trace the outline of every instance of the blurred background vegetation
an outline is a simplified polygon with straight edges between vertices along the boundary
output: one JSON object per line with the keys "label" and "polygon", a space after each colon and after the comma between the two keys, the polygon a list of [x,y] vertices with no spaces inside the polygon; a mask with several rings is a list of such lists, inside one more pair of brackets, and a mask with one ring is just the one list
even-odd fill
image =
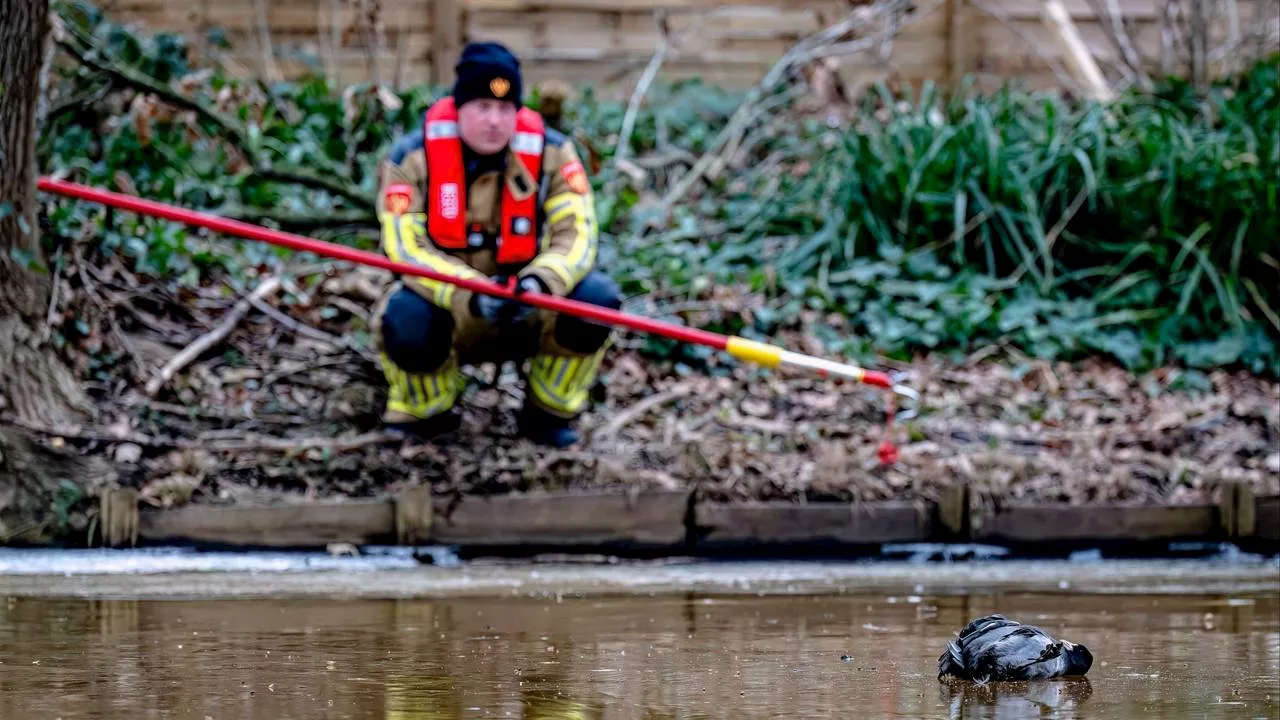
{"label": "blurred background vegetation", "polygon": [[[996,344],[1049,360],[1104,355],[1136,371],[1170,363],[1195,368],[1236,368],[1280,378],[1280,211],[1280,57],[1272,54],[1236,75],[1207,84],[1168,78],[1104,103],[1009,85],[994,93],[944,93],[928,84],[915,90],[876,84],[833,114],[787,84],[748,97],[694,80],[654,83],[635,117],[623,160],[615,157],[628,102],[580,87],[554,117],[590,162],[602,235],[601,264],[622,283],[636,312],[762,338],[800,329],[830,352],[861,361],[929,352],[965,354]],[[372,249],[376,246],[372,205],[376,164],[394,138],[415,128],[442,87],[337,86],[321,75],[270,83],[233,77],[210,56],[195,63],[182,35],[141,33],[109,21],[92,4],[58,3],[57,45],[69,62],[55,63],[38,140],[42,173]],[[289,251],[202,233],[172,224],[47,195],[44,238],[51,259],[87,243],[89,253],[125,258],[139,278],[171,289],[214,286],[251,268],[275,264]],[[702,350],[652,340],[646,350],[694,364],[705,357]],[[723,134],[746,99],[762,110],[725,148]],[[682,185],[685,169],[708,152],[716,155],[708,180]]]}

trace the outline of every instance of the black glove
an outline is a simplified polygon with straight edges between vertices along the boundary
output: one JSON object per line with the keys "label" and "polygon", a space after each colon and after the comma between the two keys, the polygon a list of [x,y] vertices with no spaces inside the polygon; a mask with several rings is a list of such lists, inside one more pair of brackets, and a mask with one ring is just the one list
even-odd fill
{"label": "black glove", "polygon": [[[469,308],[473,316],[485,319],[490,325],[512,325],[522,323],[538,309],[535,307],[516,301],[476,293],[472,296]],[[526,276],[519,281],[514,291],[517,296],[525,292],[537,292],[545,293],[550,290],[537,276]],[[493,278],[494,282],[505,284],[498,278]]]}
{"label": "black glove", "polygon": [[[514,291],[517,297],[526,292],[541,293],[548,293],[549,289],[545,283],[536,276],[529,275],[520,279],[516,286]],[[514,324],[522,323],[530,316],[537,312],[538,308],[524,303],[513,301],[512,315],[510,322]]]}

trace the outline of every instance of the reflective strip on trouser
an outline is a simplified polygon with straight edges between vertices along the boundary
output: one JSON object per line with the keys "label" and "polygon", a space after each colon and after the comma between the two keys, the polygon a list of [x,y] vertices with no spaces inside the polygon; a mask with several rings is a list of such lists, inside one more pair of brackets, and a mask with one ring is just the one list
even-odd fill
{"label": "reflective strip on trouser", "polygon": [[386,408],[388,414],[401,414],[420,419],[426,419],[451,409],[455,403],[465,380],[457,367],[456,360],[452,358],[434,373],[409,373],[401,369],[383,353],[379,353],[384,374],[388,382],[389,390]]}
{"label": "reflective strip on trouser", "polygon": [[594,354],[585,356],[554,355],[543,353],[534,356],[531,363],[528,384],[535,404],[554,415],[570,418],[581,413],[588,403],[590,390],[598,374],[601,363],[607,348],[607,344]]}

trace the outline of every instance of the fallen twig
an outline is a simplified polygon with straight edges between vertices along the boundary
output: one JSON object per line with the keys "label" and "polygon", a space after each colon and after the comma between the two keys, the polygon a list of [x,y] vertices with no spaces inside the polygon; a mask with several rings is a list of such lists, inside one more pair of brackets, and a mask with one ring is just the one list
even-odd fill
{"label": "fallen twig", "polygon": [[[86,294],[90,300],[105,316],[111,328],[113,334],[129,356],[138,377],[141,377],[145,370],[136,346],[121,329],[114,312],[115,302],[109,309],[99,296],[97,288],[89,276],[88,267],[79,248],[75,248],[73,252],[73,262]],[[125,307],[136,312],[142,313],[126,303],[122,303]]]}
{"label": "fallen twig", "polygon": [[305,324],[291,317],[260,298],[250,298],[250,301],[256,309],[297,334],[340,348],[351,350],[370,360],[376,360],[376,356],[367,350],[352,342],[350,338],[336,336]]}
{"label": "fallen twig", "polygon": [[223,340],[234,328],[253,306],[253,300],[265,298],[279,289],[282,280],[276,276],[270,276],[259,285],[249,297],[241,300],[226,314],[218,326],[195,340],[166,364],[157,375],[148,382],[145,388],[146,395],[152,396],[179,371],[210,348]]}
{"label": "fallen twig", "polygon": [[3,424],[24,429],[28,431],[59,438],[85,441],[109,443],[131,443],[144,447],[154,447],[163,448],[182,447],[183,440],[163,440],[140,434],[121,434],[98,428],[58,428],[13,418],[4,419]]}
{"label": "fallen twig", "polygon": [[277,370],[267,375],[262,381],[261,385],[254,394],[255,398],[264,396],[274,384],[285,378],[301,373],[324,368],[328,368],[342,365],[347,362],[347,358],[330,358],[312,363],[306,363],[299,367],[286,370]]}
{"label": "fallen twig", "polygon": [[4,421],[5,424],[46,435],[68,439],[109,443],[130,443],[143,447],[205,450],[211,452],[238,452],[262,450],[284,451],[288,452],[312,449],[329,450],[339,452],[365,447],[369,445],[403,441],[403,435],[389,431],[377,431],[342,437],[315,436],[311,437],[281,437],[245,435],[242,439],[229,439],[225,442],[172,438],[158,438],[136,433],[123,434],[113,433],[103,429],[59,429],[14,419]]}
{"label": "fallen twig", "polygon": [[629,424],[653,409],[682,398],[692,393],[694,388],[693,383],[682,383],[644,399],[629,407],[616,413],[610,420],[592,435],[592,443],[600,442],[611,438]]}
{"label": "fallen twig", "polygon": [[197,418],[224,421],[250,421],[261,424],[292,425],[304,425],[312,421],[304,417],[277,413],[253,414],[243,411],[232,413],[213,407],[191,407],[152,400],[140,406],[151,411],[193,420]]}
{"label": "fallen twig", "polygon": [[344,297],[338,296],[332,296],[325,299],[329,305],[345,311],[367,323],[369,322],[370,318],[369,312],[364,308]]}
{"label": "fallen twig", "polygon": [[199,443],[198,447],[214,452],[237,452],[261,450],[289,451],[315,449],[343,452],[376,444],[398,442],[404,440],[402,435],[388,431],[377,431],[346,437],[311,437],[305,438],[283,437],[258,437],[250,436],[243,440],[222,443],[212,442]]}
{"label": "fallen twig", "polygon": [[732,429],[754,431],[769,435],[788,435],[797,429],[787,422],[750,417],[734,412],[724,417],[717,416],[715,419],[717,423]]}

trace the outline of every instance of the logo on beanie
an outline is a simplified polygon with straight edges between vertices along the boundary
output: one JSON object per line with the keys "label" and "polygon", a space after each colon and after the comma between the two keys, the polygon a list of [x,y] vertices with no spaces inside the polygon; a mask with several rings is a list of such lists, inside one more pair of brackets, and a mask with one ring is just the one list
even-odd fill
{"label": "logo on beanie", "polygon": [[500,98],[504,97],[510,89],[510,82],[504,78],[500,77],[493,78],[489,85],[490,89],[496,98]]}

